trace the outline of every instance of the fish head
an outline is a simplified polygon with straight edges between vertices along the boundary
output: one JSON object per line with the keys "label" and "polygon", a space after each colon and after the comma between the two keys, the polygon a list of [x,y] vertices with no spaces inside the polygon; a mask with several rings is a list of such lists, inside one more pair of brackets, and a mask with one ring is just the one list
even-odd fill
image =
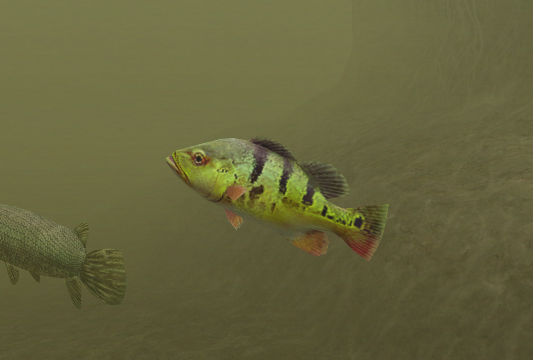
{"label": "fish head", "polygon": [[228,186],[233,184],[235,168],[231,156],[232,152],[228,147],[228,143],[222,140],[219,140],[175,151],[165,160],[172,169],[186,184],[208,200],[217,202],[221,200]]}

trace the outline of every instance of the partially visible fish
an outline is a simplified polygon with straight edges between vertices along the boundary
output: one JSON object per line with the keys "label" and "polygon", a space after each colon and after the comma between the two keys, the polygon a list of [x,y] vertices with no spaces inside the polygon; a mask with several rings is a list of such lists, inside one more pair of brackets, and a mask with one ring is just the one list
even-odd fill
{"label": "partially visible fish", "polygon": [[35,213],[14,207],[0,204],[0,260],[5,262],[9,278],[13,286],[18,282],[19,273],[16,267],[29,271],[36,281],[40,283],[40,275],[64,278],[69,293],[72,301],[77,308],[81,309],[81,283],[82,281],[92,294],[107,304],[116,305],[121,303],[125,295],[126,283],[124,262],[121,251],[110,249],[102,249],[86,253],[86,245],[89,231],[88,224],[82,223],[76,227],[73,231],[46,218]]}
{"label": "partially visible fish", "polygon": [[224,208],[230,223],[237,229],[242,225],[244,217],[260,222],[283,236],[295,246],[315,256],[326,254],[329,241],[324,231],[331,231],[343,239],[354,251],[367,260],[371,259],[382,238],[387,216],[388,205],[378,205],[344,209],[331,203],[326,199],[346,195],[349,189],[345,179],[332,165],[312,161],[298,162],[289,150],[275,141],[267,138],[255,138],[248,141],[237,139],[222,139],[175,151],[172,155],[166,159],[167,163],[184,182],[208,200]]}

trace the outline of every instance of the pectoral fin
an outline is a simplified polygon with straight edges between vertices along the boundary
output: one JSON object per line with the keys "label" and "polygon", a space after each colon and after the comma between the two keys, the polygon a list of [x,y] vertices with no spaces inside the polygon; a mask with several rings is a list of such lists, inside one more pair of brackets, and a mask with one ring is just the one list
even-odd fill
{"label": "pectoral fin", "polygon": [[33,269],[29,271],[30,273],[37,282],[40,282],[40,274],[35,270]]}
{"label": "pectoral fin", "polygon": [[237,185],[231,185],[233,186],[229,186],[226,191],[226,195],[234,201],[238,199],[241,196],[247,191],[243,186]]}
{"label": "pectoral fin", "polygon": [[67,289],[69,293],[73,303],[76,308],[80,309],[81,307],[81,283],[80,279],[76,276],[71,277],[65,278],[65,282],[67,286]]}
{"label": "pectoral fin", "polygon": [[225,209],[226,214],[229,221],[236,230],[241,226],[243,222],[243,218],[242,217],[237,215],[229,210]]}
{"label": "pectoral fin", "polygon": [[299,234],[292,238],[288,238],[287,240],[297,247],[309,253],[314,256],[324,255],[327,251],[329,241],[326,234],[324,232],[315,230],[311,230],[303,234]]}
{"label": "pectoral fin", "polygon": [[16,285],[18,281],[19,277],[19,271],[13,267],[13,265],[6,262],[6,266],[8,274],[10,281],[13,285]]}

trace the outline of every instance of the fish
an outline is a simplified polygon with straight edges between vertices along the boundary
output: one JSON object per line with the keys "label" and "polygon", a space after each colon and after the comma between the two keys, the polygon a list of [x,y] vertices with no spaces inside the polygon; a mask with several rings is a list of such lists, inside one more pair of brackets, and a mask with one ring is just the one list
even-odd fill
{"label": "fish", "polygon": [[351,249],[368,261],[372,258],[382,238],[387,217],[388,205],[373,205],[354,208],[342,208],[327,200],[346,195],[350,190],[345,178],[333,165],[315,161],[298,161],[286,147],[273,139],[262,137],[256,137],[249,140],[233,139],[221,139],[174,151],[171,156],[166,158],[166,162],[177,176],[186,184],[207,200],[225,209],[227,219],[235,229],[239,229],[246,218],[269,228],[284,237],[295,246],[314,256],[326,254],[329,243],[326,231],[332,232],[344,240]]}
{"label": "fish", "polygon": [[40,283],[40,275],[64,279],[68,292],[75,307],[81,310],[81,283],[83,283],[91,293],[106,304],[117,305],[121,303],[125,295],[126,285],[125,267],[122,253],[115,249],[101,249],[87,253],[86,248],[89,231],[88,223],[80,223],[73,231],[62,225],[57,224],[45,217],[32,212],[12,206],[0,204],[0,260],[5,262],[10,282],[14,285],[18,283],[19,275],[17,268],[28,270],[34,279]]}

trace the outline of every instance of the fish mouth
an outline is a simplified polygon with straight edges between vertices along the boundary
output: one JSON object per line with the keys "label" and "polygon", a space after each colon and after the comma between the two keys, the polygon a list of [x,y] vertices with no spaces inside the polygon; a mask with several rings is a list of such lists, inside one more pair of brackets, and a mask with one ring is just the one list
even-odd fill
{"label": "fish mouth", "polygon": [[179,173],[181,172],[177,165],[172,156],[170,156],[166,158],[166,160],[167,164],[174,170]]}
{"label": "fish mouth", "polygon": [[180,166],[179,165],[179,160],[176,162],[172,156],[170,156],[166,158],[167,165],[168,164],[176,173],[176,174],[188,184],[189,184],[189,180],[184,172],[182,171]]}

